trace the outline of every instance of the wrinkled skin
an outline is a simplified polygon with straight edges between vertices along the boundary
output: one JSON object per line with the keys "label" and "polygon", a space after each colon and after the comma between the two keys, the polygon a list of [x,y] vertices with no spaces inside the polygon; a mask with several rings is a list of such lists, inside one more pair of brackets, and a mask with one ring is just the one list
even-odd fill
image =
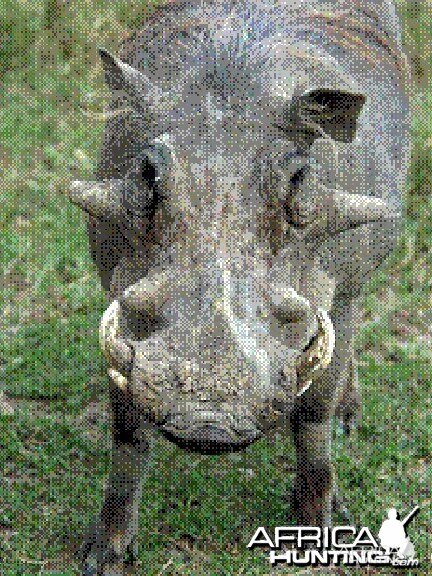
{"label": "wrinkled skin", "polygon": [[[363,283],[390,252],[397,238],[401,189],[406,171],[408,117],[402,77],[397,27],[388,2],[337,2],[345,31],[331,27],[323,47],[313,43],[305,31],[329,23],[317,17],[326,2],[309,2],[310,20],[295,0],[281,6],[263,3],[247,11],[240,2],[228,13],[222,2],[174,5],[158,14],[145,29],[124,45],[123,61],[101,51],[107,83],[113,91],[113,108],[127,106],[132,112],[114,116],[108,123],[96,183],[75,183],[69,196],[89,214],[89,233],[92,253],[111,304],[101,321],[101,344],[108,361],[113,419],[112,468],[102,511],[82,547],[83,574],[121,574],[125,552],[134,555],[142,477],[148,450],[148,428],[154,428],[183,448],[205,454],[241,450],[278,425],[292,430],[297,454],[297,472],[292,495],[299,525],[330,525],[334,488],[329,425],[336,409],[348,431],[360,408],[352,341],[359,319],[357,300]],[[374,26],[376,35],[384,30],[386,43],[366,39],[363,31]],[[360,35],[337,52],[347,30]],[[376,51],[374,67],[364,54]],[[239,40],[244,22],[250,35]]]}

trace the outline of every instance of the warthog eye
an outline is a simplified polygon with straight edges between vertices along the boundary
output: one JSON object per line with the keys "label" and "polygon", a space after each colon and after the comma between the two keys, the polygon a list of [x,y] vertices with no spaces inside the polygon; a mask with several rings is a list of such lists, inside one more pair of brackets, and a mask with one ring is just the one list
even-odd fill
{"label": "warthog eye", "polygon": [[282,155],[277,159],[276,164],[276,170],[284,175],[284,179],[292,181],[298,179],[306,167],[307,165],[307,157],[298,150],[293,150]]}
{"label": "warthog eye", "polygon": [[272,160],[271,172],[276,175],[277,197],[283,204],[289,203],[295,189],[308,169],[308,157],[300,150],[295,146],[286,146],[275,155]]}
{"label": "warthog eye", "polygon": [[131,168],[125,177],[125,181],[123,195],[123,203],[127,210],[135,214],[148,214],[149,210],[154,209],[156,205],[162,197],[161,189],[168,170],[169,162],[169,154],[164,147],[156,145],[146,145],[144,149],[137,153]]}
{"label": "warthog eye", "polygon": [[289,193],[289,189],[293,181],[295,182],[301,175],[308,164],[308,155],[296,145],[294,143],[279,139],[274,142],[275,150],[272,155],[271,166],[271,171],[276,175],[281,187],[288,190],[285,191]]}
{"label": "warthog eye", "polygon": [[288,223],[296,227],[302,227],[306,225],[315,218],[316,204],[312,199],[310,194],[299,194],[299,191],[303,189],[306,179],[311,172],[312,165],[310,156],[292,143],[289,147],[287,146],[276,155],[273,160],[272,170],[276,174],[277,182],[277,197],[284,207]]}
{"label": "warthog eye", "polygon": [[155,188],[161,181],[167,170],[167,159],[159,147],[149,145],[137,155],[130,175],[134,178],[150,188]]}
{"label": "warthog eye", "polygon": [[157,168],[151,161],[147,156],[141,162],[140,169],[141,173],[141,177],[144,183],[146,183],[150,188],[154,188],[157,184],[160,179]]}

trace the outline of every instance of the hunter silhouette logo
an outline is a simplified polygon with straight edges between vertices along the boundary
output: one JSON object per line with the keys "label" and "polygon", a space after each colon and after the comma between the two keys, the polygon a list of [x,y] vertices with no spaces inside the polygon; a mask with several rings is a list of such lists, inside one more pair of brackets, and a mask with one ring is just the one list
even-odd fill
{"label": "hunter silhouette logo", "polygon": [[390,509],[388,512],[388,519],[384,520],[378,534],[378,537],[382,546],[388,555],[392,549],[397,549],[397,554],[399,558],[416,556],[414,547],[406,533],[406,526],[420,509],[417,505],[402,521],[397,518],[398,514],[395,508]]}
{"label": "hunter silhouette logo", "polygon": [[[327,565],[331,563],[350,566],[359,565],[390,565],[394,567],[413,567],[419,565],[419,560],[415,558],[415,551],[414,546],[406,532],[406,528],[420,509],[417,505],[403,520],[398,519],[398,513],[396,509],[392,508],[388,510],[387,517],[382,523],[377,540],[368,527],[343,526],[327,527],[323,528],[315,526],[282,526],[274,528],[274,537],[272,538],[264,527],[259,527],[248,544],[248,549],[257,546],[270,548],[269,559],[271,564],[284,563],[290,565]],[[289,549],[281,550],[281,545],[289,545]]]}

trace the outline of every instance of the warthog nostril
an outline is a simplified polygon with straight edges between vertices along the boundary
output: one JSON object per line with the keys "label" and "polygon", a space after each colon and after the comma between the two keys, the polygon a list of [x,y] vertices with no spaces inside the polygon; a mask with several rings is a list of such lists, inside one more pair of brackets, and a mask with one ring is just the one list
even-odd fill
{"label": "warthog nostril", "polygon": [[235,431],[221,427],[216,424],[212,424],[208,423],[199,425],[185,430],[179,430],[167,427],[161,429],[163,434],[166,438],[180,447],[189,451],[196,452],[203,454],[217,454],[227,452],[234,452],[242,449],[246,447],[259,437],[259,433],[253,432],[239,436]]}
{"label": "warthog nostril", "polygon": [[227,431],[222,428],[218,427],[214,425],[205,425],[194,429],[190,434],[189,438],[192,442],[224,444],[231,444],[235,442],[232,436]]}

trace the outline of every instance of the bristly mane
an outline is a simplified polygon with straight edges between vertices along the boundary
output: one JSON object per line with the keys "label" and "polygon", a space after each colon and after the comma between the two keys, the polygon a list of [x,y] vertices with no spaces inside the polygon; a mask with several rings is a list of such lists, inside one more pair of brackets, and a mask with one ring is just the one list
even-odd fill
{"label": "bristly mane", "polygon": [[[319,56],[327,52],[337,68],[338,54],[348,53],[362,69],[382,67],[398,78],[402,86],[406,84],[407,68],[397,31],[391,30],[388,17],[383,25],[383,15],[376,12],[389,4],[383,0],[339,0],[334,2],[316,1],[305,3],[282,1],[255,3],[243,2],[222,2],[218,1],[195,4],[191,2],[172,2],[157,9],[142,29],[123,42],[121,57],[144,72],[176,102],[187,102],[193,107],[195,101],[199,113],[199,88],[205,85],[222,103],[230,101],[230,105],[251,100],[255,104],[267,96],[265,87],[274,72],[270,60],[278,43],[285,43],[284,49],[298,58],[305,58],[311,66],[320,67]],[[303,49],[306,44],[311,49]]]}
{"label": "bristly mane", "polygon": [[403,76],[406,72],[406,61],[398,45],[380,25],[378,18],[364,8],[352,9],[337,11],[332,14],[321,12],[312,13],[304,18],[304,32],[313,32],[320,30],[325,33],[325,36],[343,48],[360,48],[359,54],[371,65],[375,66],[386,57]]}
{"label": "bristly mane", "polygon": [[269,2],[265,0],[261,3],[241,2],[171,2],[160,7],[141,30],[123,42],[123,53],[126,58],[134,57],[144,61],[142,65],[152,67],[151,46],[172,44],[171,57],[175,58],[176,45],[178,50],[177,57],[185,57],[181,53],[187,45],[187,50],[193,48],[192,35],[202,34],[207,45],[201,44],[201,62],[211,67],[224,55],[229,57],[234,69],[244,69],[245,65],[256,69],[265,64],[265,58],[258,46],[279,35],[293,42],[300,40],[318,43],[319,48],[331,44],[340,46],[344,50],[356,50],[355,57],[364,59],[369,66],[375,67],[385,60],[397,69],[403,77],[406,67],[397,32],[388,28],[390,22],[382,23],[389,3],[382,0],[340,0],[329,3],[324,1],[298,2]]}

